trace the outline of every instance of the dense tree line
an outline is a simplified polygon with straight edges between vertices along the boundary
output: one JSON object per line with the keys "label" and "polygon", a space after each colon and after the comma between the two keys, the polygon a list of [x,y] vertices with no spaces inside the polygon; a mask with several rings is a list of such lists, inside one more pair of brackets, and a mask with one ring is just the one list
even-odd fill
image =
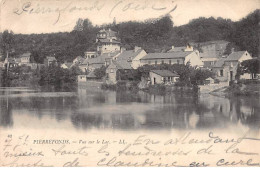
{"label": "dense tree line", "polygon": [[1,69],[0,74],[0,78],[1,82],[0,86],[5,87],[34,87],[38,88],[39,87],[48,90],[52,89],[60,91],[68,91],[73,90],[76,86],[77,88],[77,76],[83,73],[81,71],[78,67],[75,67],[75,66],[70,69],[64,69],[58,66],[53,65],[49,67],[43,67],[33,70],[29,67],[25,66],[19,66],[10,68],[7,73],[7,69]]}
{"label": "dense tree line", "polygon": [[[259,32],[260,10],[257,10],[237,22],[221,18],[200,18],[192,20],[188,24],[180,26],[173,26],[173,22],[169,15],[161,18],[148,20],[141,22],[133,22],[133,21],[116,24],[115,23],[101,26],[95,26],[87,19],[79,19],[76,24],[74,30],[70,32],[59,33],[39,34],[24,35],[22,34],[14,34],[12,39],[10,39],[7,32],[3,33],[0,40],[2,53],[5,55],[7,49],[9,49],[12,56],[16,56],[25,52],[31,52],[36,62],[42,63],[44,58],[49,55],[55,55],[59,62],[72,61],[76,56],[83,55],[86,50],[95,50],[95,43],[96,33],[102,28],[107,28],[109,27],[118,32],[122,43],[127,49],[131,49],[135,46],[141,46],[148,52],[160,52],[168,50],[172,45],[177,46],[183,46],[190,42],[201,42],[215,40],[226,40],[232,43],[227,48],[227,53],[229,53],[231,48],[234,48],[238,50],[247,50],[255,57],[259,57],[260,44],[259,43]],[[10,44],[12,44],[12,50],[10,50]],[[4,43],[5,40],[8,44]]]}

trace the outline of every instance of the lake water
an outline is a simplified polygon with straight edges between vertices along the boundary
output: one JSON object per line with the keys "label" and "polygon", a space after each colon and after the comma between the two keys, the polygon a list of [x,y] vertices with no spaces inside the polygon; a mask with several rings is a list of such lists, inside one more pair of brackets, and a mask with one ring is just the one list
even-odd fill
{"label": "lake water", "polygon": [[102,130],[125,131],[139,131],[137,132],[148,130],[153,132],[160,131],[183,130],[203,130],[207,131],[218,130],[224,130],[229,133],[242,133],[259,134],[260,122],[260,114],[259,97],[239,97],[230,99],[207,95],[196,96],[181,94],[174,94],[162,96],[158,95],[153,95],[142,92],[134,94],[130,92],[125,92],[103,91],[99,89],[80,89],[76,92],[60,93],[51,93],[35,91],[31,89],[21,88],[0,88],[0,127],[6,129],[32,128],[44,130],[47,129],[60,129],[74,131]]}

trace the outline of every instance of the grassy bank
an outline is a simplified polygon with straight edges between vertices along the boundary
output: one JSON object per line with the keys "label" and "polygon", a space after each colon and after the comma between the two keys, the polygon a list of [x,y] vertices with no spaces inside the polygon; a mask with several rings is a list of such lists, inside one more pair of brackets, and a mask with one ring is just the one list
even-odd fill
{"label": "grassy bank", "polygon": [[259,98],[260,92],[260,81],[258,80],[247,80],[245,81],[241,81],[235,84],[231,84],[225,91],[226,94],[228,95],[241,96],[245,95],[246,96],[258,96]]}

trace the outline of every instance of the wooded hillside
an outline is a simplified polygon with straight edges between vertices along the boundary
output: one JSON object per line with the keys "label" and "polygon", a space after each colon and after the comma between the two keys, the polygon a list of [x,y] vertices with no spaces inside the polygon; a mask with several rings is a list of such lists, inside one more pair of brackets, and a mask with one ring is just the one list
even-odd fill
{"label": "wooded hillside", "polygon": [[[96,33],[102,28],[110,27],[113,30],[118,32],[122,43],[127,49],[131,49],[135,46],[141,46],[148,52],[158,52],[165,51],[171,48],[172,45],[177,46],[183,46],[190,42],[202,42],[214,40],[226,40],[232,43],[229,46],[235,47],[236,50],[247,50],[254,57],[259,57],[260,50],[259,39],[259,34],[260,10],[257,10],[237,22],[221,18],[200,18],[192,20],[188,24],[176,27],[173,23],[172,19],[168,16],[162,18],[149,20],[142,22],[128,22],[99,26],[93,26],[91,22],[87,19],[83,20],[83,26],[79,26],[77,23],[73,31],[62,33],[38,34],[25,35],[21,34],[13,34],[13,41],[11,44],[13,50],[12,57],[27,52],[31,52],[36,62],[42,63],[45,56],[50,55],[55,55],[59,62],[72,61],[76,56],[83,55],[86,50],[95,50],[95,41]],[[1,51],[5,57],[6,47],[4,47],[5,34],[11,34],[6,31],[3,32],[0,40],[1,46]]]}

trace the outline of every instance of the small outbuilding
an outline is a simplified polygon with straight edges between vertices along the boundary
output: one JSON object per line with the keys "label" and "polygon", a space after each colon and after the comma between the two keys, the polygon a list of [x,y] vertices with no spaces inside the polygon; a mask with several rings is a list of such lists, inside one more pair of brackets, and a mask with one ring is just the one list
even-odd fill
{"label": "small outbuilding", "polygon": [[205,80],[205,84],[214,84],[214,79],[210,77]]}
{"label": "small outbuilding", "polygon": [[149,75],[151,82],[152,85],[157,84],[172,84],[176,83],[179,79],[179,75],[168,70],[151,70],[149,73]]}

